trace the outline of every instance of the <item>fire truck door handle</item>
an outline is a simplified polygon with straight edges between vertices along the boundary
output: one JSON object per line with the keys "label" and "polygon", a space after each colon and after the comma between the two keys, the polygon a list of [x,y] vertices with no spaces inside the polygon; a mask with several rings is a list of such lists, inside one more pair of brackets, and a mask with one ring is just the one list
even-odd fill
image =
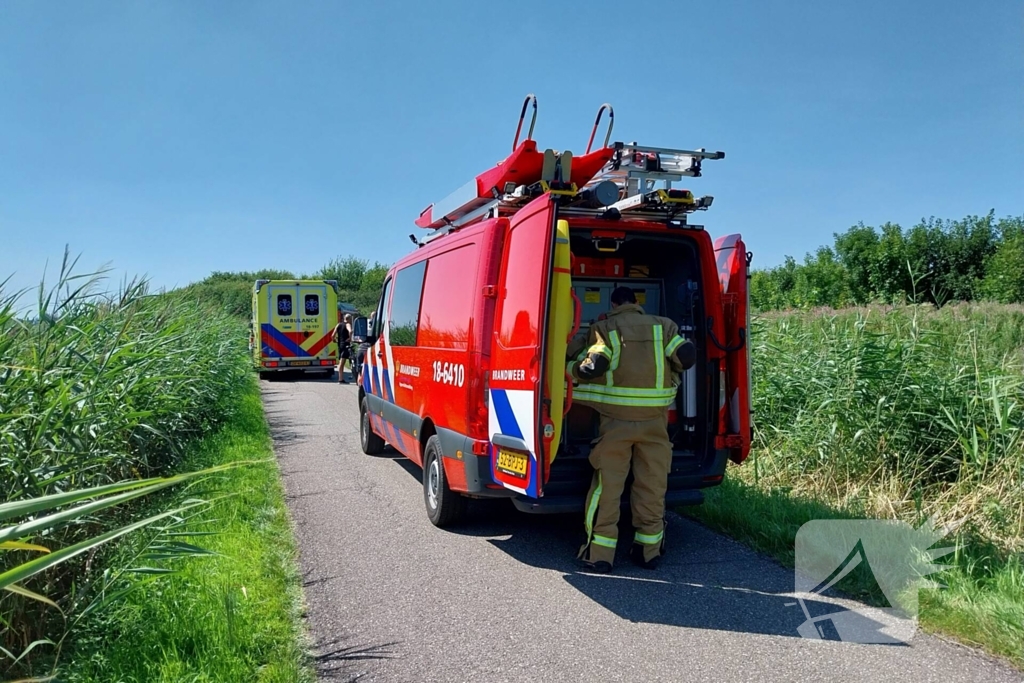
{"label": "fire truck door handle", "polygon": [[713,317],[707,318],[707,327],[709,336],[716,347],[722,351],[727,353],[731,353],[739,350],[743,348],[746,342],[746,330],[743,326],[738,329],[738,342],[733,345],[723,345],[717,338],[713,330]]}

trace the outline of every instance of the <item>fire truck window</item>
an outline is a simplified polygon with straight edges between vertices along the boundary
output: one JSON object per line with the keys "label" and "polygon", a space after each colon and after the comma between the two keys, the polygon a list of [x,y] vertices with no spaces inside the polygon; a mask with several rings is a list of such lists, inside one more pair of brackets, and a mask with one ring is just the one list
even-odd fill
{"label": "fire truck window", "polygon": [[389,341],[394,346],[416,346],[420,305],[426,266],[426,260],[400,270],[396,273],[389,318]]}
{"label": "fire truck window", "polygon": [[417,345],[423,347],[446,349],[464,349],[468,347],[470,321],[472,317],[473,295],[476,269],[465,264],[476,264],[478,245],[470,244],[429,258],[423,290]]}
{"label": "fire truck window", "polygon": [[373,317],[372,329],[372,333],[376,338],[381,336],[383,329],[383,323],[387,309],[391,287],[393,280],[389,278],[384,285],[381,297]]}
{"label": "fire truck window", "polygon": [[320,309],[319,296],[315,294],[305,295],[305,313],[308,315],[319,315]]}
{"label": "fire truck window", "polygon": [[499,342],[504,348],[534,347],[539,343],[538,332],[539,316],[542,309],[541,300],[543,285],[540,276],[541,271],[538,265],[538,255],[546,252],[548,232],[543,224],[522,225],[512,230],[507,246],[508,260],[502,275],[504,288],[500,319]]}
{"label": "fire truck window", "polygon": [[292,313],[292,298],[290,294],[279,294],[277,297],[277,311],[279,316],[290,316]]}

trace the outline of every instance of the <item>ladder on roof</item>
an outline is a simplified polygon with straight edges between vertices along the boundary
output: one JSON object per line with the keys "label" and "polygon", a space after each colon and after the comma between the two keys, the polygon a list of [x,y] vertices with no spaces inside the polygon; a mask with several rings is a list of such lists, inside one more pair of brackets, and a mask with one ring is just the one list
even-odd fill
{"label": "ladder on roof", "polygon": [[[559,152],[549,149],[540,153],[532,137],[537,117],[537,97],[531,93],[524,100],[515,134],[512,153],[508,157],[440,201],[425,208],[415,222],[418,227],[433,230],[422,239],[410,234],[411,241],[421,246],[458,228],[498,215],[500,209],[514,209],[545,192],[564,196],[568,204],[579,203],[610,217],[628,212],[657,213],[671,215],[710,208],[714,197],[695,198],[689,190],[674,189],[671,184],[686,177],[701,177],[702,161],[724,159],[725,153],[641,146],[636,143],[609,143],[614,122],[614,113],[610,104],[602,104],[598,111],[584,156],[574,158],[570,150]],[[605,110],[608,114],[608,126],[602,147],[592,152],[593,142]],[[532,118],[525,138],[519,142],[526,114],[532,104]]]}

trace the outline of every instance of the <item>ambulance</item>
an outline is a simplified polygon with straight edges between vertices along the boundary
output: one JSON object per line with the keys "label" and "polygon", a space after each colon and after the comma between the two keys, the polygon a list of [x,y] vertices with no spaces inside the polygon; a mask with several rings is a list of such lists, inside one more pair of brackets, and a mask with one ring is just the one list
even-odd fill
{"label": "ambulance", "polygon": [[[418,248],[390,268],[368,334],[368,350],[360,372],[358,394],[362,451],[373,456],[389,445],[422,468],[423,497],[429,521],[443,527],[460,521],[469,498],[509,498],[520,511],[539,513],[581,511],[593,471],[588,460],[600,419],[593,409],[573,402],[573,383],[566,373],[568,342],[610,309],[610,293],[621,284],[632,288],[645,311],[672,318],[697,348],[697,363],[679,378],[675,402],[669,409],[669,435],[674,448],[666,503],[671,506],[701,504],[704,489],[721,484],[728,461],[743,463],[751,444],[749,352],[747,344],[749,255],[739,234],[714,239],[693,217],[711,207],[713,199],[673,185],[687,178],[700,178],[706,162],[723,159],[724,153],[609,142],[615,115],[608,104],[600,107],[585,153],[574,157],[571,151],[539,150],[532,136],[538,106],[532,94],[524,102],[510,156],[442,201],[429,206],[414,223],[429,233],[413,238]],[[591,150],[604,112],[609,122],[603,146]],[[529,105],[534,109],[526,139],[518,141]]]}
{"label": "ambulance", "polygon": [[277,374],[293,371],[333,375],[338,357],[337,345],[333,339],[333,331],[339,320],[337,282],[332,280],[272,280],[262,279],[255,281],[253,290],[250,347],[254,365],[261,379],[268,379]]}

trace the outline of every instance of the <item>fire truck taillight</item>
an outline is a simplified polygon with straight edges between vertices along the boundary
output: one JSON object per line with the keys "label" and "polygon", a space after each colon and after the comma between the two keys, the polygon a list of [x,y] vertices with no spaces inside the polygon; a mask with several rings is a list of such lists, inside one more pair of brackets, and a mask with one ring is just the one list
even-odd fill
{"label": "fire truck taillight", "polygon": [[270,367],[274,368],[278,367],[279,363],[276,361],[264,361],[263,365],[266,367]]}
{"label": "fire truck taillight", "polygon": [[[469,426],[471,434],[482,434],[487,432],[489,419],[488,409],[489,391],[488,384],[485,379],[483,382],[483,400],[476,403],[476,410],[469,414]],[[485,450],[479,453],[475,443],[472,452],[477,455],[487,455],[486,446],[488,442],[478,442],[484,444]],[[480,386],[475,380],[471,386],[471,392],[474,392],[474,388]],[[480,372],[486,372],[485,369]]]}

